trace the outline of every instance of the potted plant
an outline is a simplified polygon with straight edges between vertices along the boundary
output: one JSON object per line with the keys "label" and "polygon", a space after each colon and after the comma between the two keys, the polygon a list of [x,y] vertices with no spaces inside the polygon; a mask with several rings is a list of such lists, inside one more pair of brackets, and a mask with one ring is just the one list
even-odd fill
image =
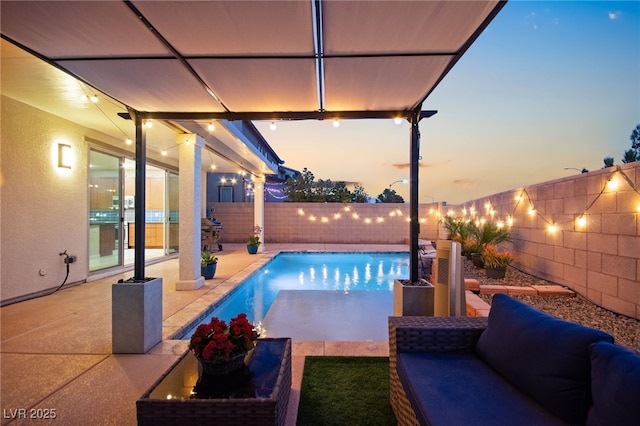
{"label": "potted plant", "polygon": [[260,241],[260,237],[262,229],[259,225],[255,225],[253,229],[253,233],[247,240],[247,250],[249,254],[256,254],[261,243]]}
{"label": "potted plant", "polygon": [[201,254],[201,275],[206,279],[212,279],[215,274],[217,266],[218,258],[208,251],[203,251]]}
{"label": "potted plant", "polygon": [[199,362],[205,374],[214,375],[229,374],[245,365],[245,356],[254,348],[258,335],[253,325],[249,322],[245,313],[240,313],[227,324],[216,317],[212,317],[209,323],[200,324],[190,339],[189,347]]}
{"label": "potted plant", "polygon": [[514,258],[510,252],[506,251],[499,251],[497,246],[494,244],[487,244],[484,248],[484,250],[481,256],[488,278],[496,278],[500,279],[505,277],[507,267],[513,262]]}

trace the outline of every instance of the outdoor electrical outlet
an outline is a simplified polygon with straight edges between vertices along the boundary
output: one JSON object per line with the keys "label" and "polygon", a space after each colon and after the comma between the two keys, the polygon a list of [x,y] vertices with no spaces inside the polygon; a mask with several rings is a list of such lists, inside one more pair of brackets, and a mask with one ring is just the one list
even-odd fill
{"label": "outdoor electrical outlet", "polygon": [[77,257],[72,255],[65,258],[64,261],[65,264],[69,264],[74,263],[77,259]]}

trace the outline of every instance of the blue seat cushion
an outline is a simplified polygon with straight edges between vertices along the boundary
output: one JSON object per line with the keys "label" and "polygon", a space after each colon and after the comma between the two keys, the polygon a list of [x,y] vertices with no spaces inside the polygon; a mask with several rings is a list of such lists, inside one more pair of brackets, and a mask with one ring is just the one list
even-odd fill
{"label": "blue seat cushion", "polygon": [[591,401],[591,391],[590,384],[591,368],[589,347],[593,342],[602,341],[613,342],[613,337],[606,333],[556,318],[504,294],[498,294],[493,297],[487,328],[481,335],[476,346],[476,353],[507,380],[537,401],[557,416],[569,423],[584,424]]}
{"label": "blue seat cushion", "polygon": [[630,350],[620,346],[603,342],[598,342],[590,345],[592,386],[593,405],[588,414],[587,421],[587,426],[606,426],[610,425],[623,426],[640,425],[640,356]]}
{"label": "blue seat cushion", "polygon": [[413,353],[399,353],[397,363],[398,376],[417,418],[422,425],[467,425],[482,426],[511,425],[546,425],[550,426],[567,424],[546,410],[535,401],[518,390],[473,354]]}

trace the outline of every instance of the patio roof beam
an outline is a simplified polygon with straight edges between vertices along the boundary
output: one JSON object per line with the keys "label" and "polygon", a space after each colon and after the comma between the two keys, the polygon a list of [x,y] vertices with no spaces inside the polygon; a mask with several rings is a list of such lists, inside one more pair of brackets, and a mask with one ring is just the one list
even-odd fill
{"label": "patio roof beam", "polygon": [[[368,111],[327,111],[321,112],[317,111],[303,112],[291,111],[293,112],[137,112],[143,120],[153,119],[158,120],[174,120],[178,121],[185,120],[203,121],[208,120],[247,121],[252,121],[259,120],[263,121],[284,120],[314,120],[353,119],[388,119],[403,118],[410,121],[416,111],[397,110],[375,111]],[[419,111],[418,120],[430,117],[438,112],[434,110]],[[122,112],[117,114],[122,118],[130,119],[130,114]]]}

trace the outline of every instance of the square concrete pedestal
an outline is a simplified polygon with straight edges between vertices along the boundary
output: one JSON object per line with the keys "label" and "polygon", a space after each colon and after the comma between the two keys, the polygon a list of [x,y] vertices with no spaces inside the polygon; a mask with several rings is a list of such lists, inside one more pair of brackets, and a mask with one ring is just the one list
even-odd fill
{"label": "square concrete pedestal", "polygon": [[394,316],[434,316],[434,286],[426,280],[421,280],[420,284],[410,284],[408,280],[394,280]]}
{"label": "square concrete pedestal", "polygon": [[112,284],[112,353],[145,353],[162,340],[162,278],[155,278],[148,281],[140,282],[126,282]]}

